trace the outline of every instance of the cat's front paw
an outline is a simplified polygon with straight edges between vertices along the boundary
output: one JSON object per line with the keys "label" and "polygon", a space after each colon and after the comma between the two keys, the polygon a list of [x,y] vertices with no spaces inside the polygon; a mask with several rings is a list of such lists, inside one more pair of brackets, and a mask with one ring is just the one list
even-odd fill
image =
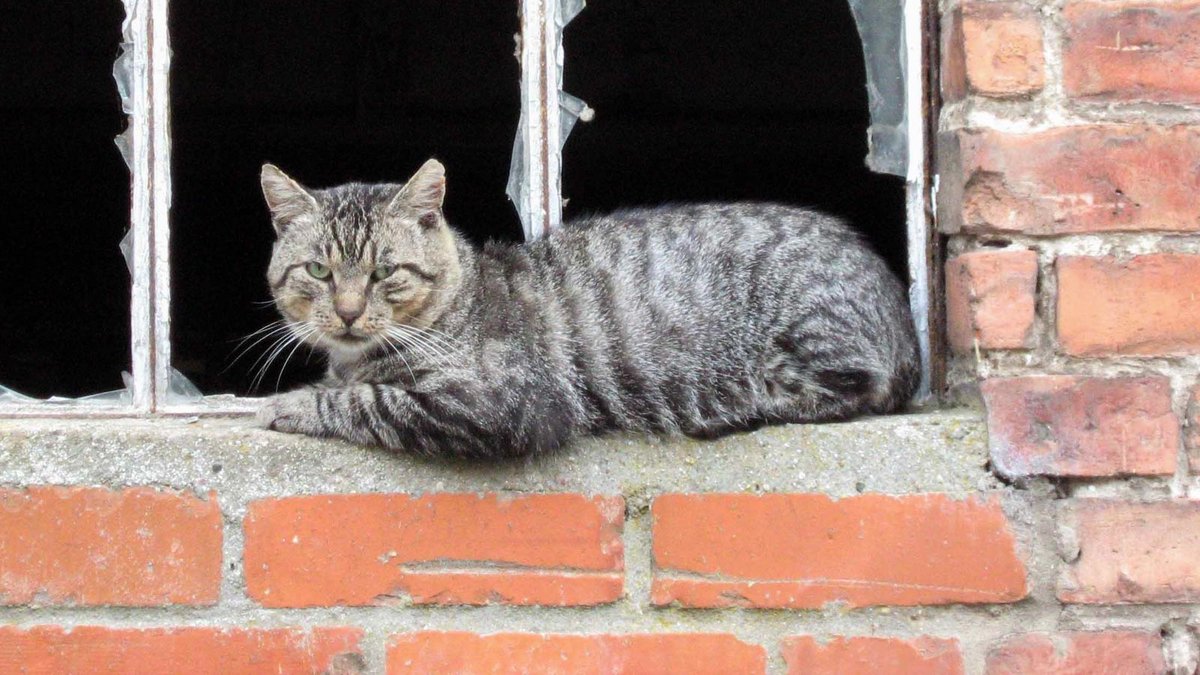
{"label": "cat's front paw", "polygon": [[315,393],[312,389],[302,389],[273,396],[265,400],[257,412],[256,421],[259,426],[265,429],[288,433],[317,434],[320,428]]}

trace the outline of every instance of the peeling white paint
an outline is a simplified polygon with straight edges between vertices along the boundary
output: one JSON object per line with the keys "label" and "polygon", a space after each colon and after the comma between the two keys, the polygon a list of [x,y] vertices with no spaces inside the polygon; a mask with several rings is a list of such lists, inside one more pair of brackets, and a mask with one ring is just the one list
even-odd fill
{"label": "peeling white paint", "polygon": [[[908,265],[910,275],[909,302],[918,340],[921,362],[921,378],[916,397],[920,401],[930,396],[932,353],[930,318],[930,304],[936,300],[932,297],[930,277],[929,243],[932,224],[926,210],[926,149],[924,106],[926,96],[924,77],[907,75],[905,81],[905,132],[907,137],[906,206]],[[923,50],[923,0],[904,0],[904,24],[905,64],[917,64],[916,72],[922,72]]]}
{"label": "peeling white paint", "polygon": [[527,240],[539,238],[561,224],[563,202],[561,191],[562,148],[577,119],[590,120],[593,113],[583,102],[562,90],[564,60],[563,29],[585,6],[584,0],[521,0],[521,32],[518,42],[518,56],[521,66],[522,109],[513,151],[507,193],[518,211]]}

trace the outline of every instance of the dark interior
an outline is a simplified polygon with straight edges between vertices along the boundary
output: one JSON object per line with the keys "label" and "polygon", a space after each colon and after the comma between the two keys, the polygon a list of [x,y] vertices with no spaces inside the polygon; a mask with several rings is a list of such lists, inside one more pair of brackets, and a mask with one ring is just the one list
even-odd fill
{"label": "dark interior", "polygon": [[0,73],[0,236],[0,385],[34,396],[80,396],[122,387],[121,372],[130,368],[129,274],[118,247],[129,223],[129,174],[112,140],[125,126],[111,72],[117,54],[123,13],[119,1],[7,3],[0,29],[5,64]]}
{"label": "dark interior", "polygon": [[899,274],[906,268],[903,180],[870,172],[864,164],[868,118],[867,91],[861,43],[846,0],[659,1],[603,0],[586,8],[565,30],[565,89],[586,101],[596,112],[593,122],[577,124],[566,145],[563,189],[571,214],[610,210],[621,205],[689,201],[755,199],[811,206],[846,217],[866,234]]}
{"label": "dark interior", "polygon": [[[273,237],[256,179],[262,162],[274,162],[299,181],[318,187],[352,180],[403,181],[426,157],[439,157],[448,167],[447,217],[474,240],[520,240],[519,222],[504,193],[519,108],[519,83],[513,36],[518,28],[515,0],[483,3],[460,0],[307,0],[229,3],[171,0],[173,127],[172,294],[174,365],[207,393],[250,393],[256,361],[270,341],[260,343],[235,362],[239,339],[276,318],[263,276]],[[845,0],[690,0],[602,0],[587,7],[567,29],[566,88],[596,109],[595,121],[578,125],[566,145],[564,183],[569,215],[626,205],[699,200],[768,199],[819,207],[851,218],[900,271],[905,267],[903,182],[865,169],[867,102],[860,43]],[[120,386],[119,372],[128,367],[128,276],[117,245],[128,224],[128,174],[111,140],[124,125],[110,73],[119,40],[120,4],[110,3],[24,3],[0,27],[16,67],[0,71],[0,114],[14,132],[3,137],[5,311],[0,314],[0,383],[31,394],[77,395]],[[281,377],[277,360],[254,393],[265,394],[319,376],[319,361],[299,351]]]}

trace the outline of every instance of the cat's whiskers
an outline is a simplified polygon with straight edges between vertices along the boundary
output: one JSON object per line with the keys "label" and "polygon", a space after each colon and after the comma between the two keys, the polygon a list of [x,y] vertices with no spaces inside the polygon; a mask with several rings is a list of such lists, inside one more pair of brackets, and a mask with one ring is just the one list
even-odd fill
{"label": "cat's whiskers", "polygon": [[239,346],[246,341],[263,332],[273,328],[287,324],[286,320],[281,318],[271,322],[262,327],[253,331],[244,337],[240,338],[235,346]]}
{"label": "cat's whiskers", "polygon": [[426,346],[440,354],[448,354],[453,351],[455,346],[435,334],[429,333],[413,326],[401,325],[395,325],[388,328],[395,332],[401,333],[413,339],[419,343]]}
{"label": "cat's whiskers", "polygon": [[317,333],[315,341],[312,344],[306,355],[304,363],[307,367],[311,361],[313,354],[317,352],[317,348],[324,347],[323,343],[325,339],[325,335]]}
{"label": "cat's whiskers", "polygon": [[[430,326],[421,327],[411,323],[395,323],[392,325],[397,325],[431,331],[451,339],[452,337],[442,331],[435,329]],[[416,320],[418,317],[410,313],[404,312],[399,313],[399,318],[411,320]]]}
{"label": "cat's whiskers", "polygon": [[407,349],[413,350],[426,359],[436,362],[439,358],[445,358],[445,353],[435,351],[432,346],[421,342],[417,337],[388,327],[387,332],[389,336],[397,341]]}
{"label": "cat's whiskers", "polygon": [[[414,325],[394,322],[385,325],[385,330],[391,333],[401,333],[407,337],[425,337],[425,339],[420,341],[422,345],[429,343],[430,347],[434,346],[435,342],[424,335],[424,330]],[[453,345],[442,343],[439,346],[448,351],[452,349]]]}
{"label": "cat's whiskers", "polygon": [[280,330],[274,331],[270,337],[273,337],[273,341],[269,344],[250,366],[248,370],[255,371],[259,365],[265,358],[268,362],[273,356],[274,352],[289,340],[294,333],[295,329],[290,323]]}
{"label": "cat's whiskers", "polygon": [[398,324],[389,327],[389,331],[393,334],[401,335],[419,346],[425,348],[444,360],[452,360],[458,350],[457,345],[449,341],[449,339],[435,333],[425,331],[412,326]]}
{"label": "cat's whiskers", "polygon": [[444,363],[452,360],[454,355],[453,351],[445,346],[437,343],[418,333],[408,330],[399,329],[394,331],[394,334],[401,335],[407,340],[418,346],[423,350],[433,354],[435,361],[439,360]]}
{"label": "cat's whiskers", "polygon": [[[390,326],[396,328],[400,328],[424,334],[431,338],[436,338],[442,346],[452,351],[458,349],[457,339],[440,330],[429,327],[422,327],[411,324],[395,323]],[[402,318],[415,318],[410,315],[406,314]]]}
{"label": "cat's whiskers", "polygon": [[290,342],[295,339],[294,333],[289,332],[277,338],[263,354],[259,356],[251,367],[254,374],[250,387],[250,392],[256,392],[261,381],[269,367],[281,350],[287,347]]}
{"label": "cat's whiskers", "polygon": [[[306,342],[306,339],[318,331],[314,328],[301,338],[296,340],[291,350],[281,366],[277,378],[276,391],[277,393],[282,380],[282,376],[286,369],[288,363],[298,348]],[[317,334],[317,343],[319,344],[321,336]]]}
{"label": "cat's whiskers", "polygon": [[[256,346],[266,340],[287,330],[289,327],[286,320],[280,319],[265,326],[242,338],[234,348],[237,352],[236,354],[222,372],[227,371]],[[240,349],[241,345],[255,336],[259,336],[255,341],[245,347]]]}
{"label": "cat's whiskers", "polygon": [[302,342],[317,331],[316,327],[306,323],[298,328],[293,324],[288,325],[292,330],[282,337],[277,339],[267,355],[265,360],[261,357],[255,364],[262,360],[262,364],[258,370],[251,384],[250,390],[255,392],[265,376],[271,365],[288,346],[293,346],[293,350]]}
{"label": "cat's whiskers", "polygon": [[386,333],[375,334],[372,340],[379,344],[384,345],[393,351],[401,361],[410,374],[411,379],[415,382],[416,378],[414,373],[410,365],[400,349],[391,341]]}
{"label": "cat's whiskers", "polygon": [[291,324],[287,324],[280,330],[275,330],[267,337],[271,337],[271,344],[263,348],[263,353],[258,354],[258,358],[254,359],[254,363],[250,364],[250,370],[257,371],[259,363],[263,363],[263,359],[270,359],[271,354],[274,353],[283,342],[288,340],[290,335],[294,333],[294,329]]}

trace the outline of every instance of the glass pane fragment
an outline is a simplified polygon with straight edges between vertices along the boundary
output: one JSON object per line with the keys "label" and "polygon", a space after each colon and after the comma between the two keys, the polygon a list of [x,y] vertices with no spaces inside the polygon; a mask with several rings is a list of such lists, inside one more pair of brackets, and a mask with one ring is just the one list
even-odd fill
{"label": "glass pane fragment", "polygon": [[868,131],[868,145],[867,164],[873,171],[906,177],[908,145],[906,123],[906,53],[904,39],[904,0],[849,0],[861,40],[866,69],[868,103],[871,121]]}

